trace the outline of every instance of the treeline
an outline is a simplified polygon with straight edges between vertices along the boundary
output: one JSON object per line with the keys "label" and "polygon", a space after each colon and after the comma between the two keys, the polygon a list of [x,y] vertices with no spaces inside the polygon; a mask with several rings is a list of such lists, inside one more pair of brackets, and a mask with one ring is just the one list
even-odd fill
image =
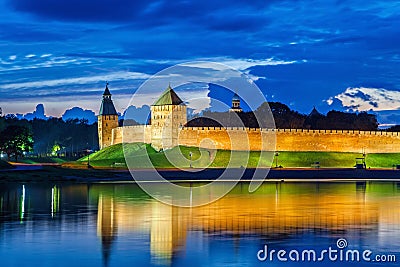
{"label": "treeline", "polygon": [[51,118],[46,120],[40,119],[27,120],[25,119],[19,119],[12,115],[8,115],[4,117],[0,117],[0,132],[6,133],[6,136],[12,134],[12,129],[19,128],[27,129],[27,135],[33,140],[33,148],[28,152],[40,156],[61,155],[71,157],[79,155],[88,150],[98,150],[98,142],[97,123],[93,124],[88,124],[88,121],[84,119],[70,119],[65,121],[60,118]]}
{"label": "treeline", "polygon": [[[358,130],[371,131],[379,129],[376,115],[364,112],[358,113],[350,113],[331,110],[325,115],[319,113],[315,108],[310,114],[306,115],[290,109],[287,105],[277,102],[262,103],[263,104],[253,112],[243,112],[239,113],[229,112],[216,112],[206,111],[199,117],[193,119],[186,124],[190,127],[218,127],[222,126],[227,127],[273,128],[274,127],[281,129],[310,129],[333,130]],[[265,114],[272,114],[273,122],[270,117]]]}
{"label": "treeline", "polygon": [[391,132],[400,132],[400,125],[396,125],[391,127],[386,129],[386,131]]}

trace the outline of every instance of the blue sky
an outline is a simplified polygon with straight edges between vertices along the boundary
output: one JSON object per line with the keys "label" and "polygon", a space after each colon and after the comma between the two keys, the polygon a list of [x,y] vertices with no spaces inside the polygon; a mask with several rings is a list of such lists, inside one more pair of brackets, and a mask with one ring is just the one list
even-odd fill
{"label": "blue sky", "polygon": [[[245,0],[195,1],[70,0],[66,1],[40,0],[0,0],[0,105],[5,113],[23,113],[32,112],[38,103],[43,103],[46,115],[61,116],[65,110],[77,106],[98,112],[105,81],[109,81],[117,111],[124,113],[131,96],[144,81],[162,69],[182,62],[202,60],[224,63],[248,74],[259,87],[268,100],[282,102],[303,113],[309,113],[314,105],[323,113],[331,109],[360,111],[372,110],[378,114],[382,124],[400,123],[400,1],[364,1],[360,0],[312,1]],[[218,87],[195,88],[192,93],[203,96],[220,97],[222,101],[229,101],[230,96],[223,89],[219,94]],[[194,107],[197,111],[212,106],[212,101],[207,104]],[[156,97],[144,96],[148,100]]]}

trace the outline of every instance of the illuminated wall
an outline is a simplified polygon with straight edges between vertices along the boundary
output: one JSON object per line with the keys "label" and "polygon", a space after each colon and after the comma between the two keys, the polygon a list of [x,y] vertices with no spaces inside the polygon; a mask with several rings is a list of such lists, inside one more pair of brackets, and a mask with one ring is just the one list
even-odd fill
{"label": "illuminated wall", "polygon": [[[361,153],[364,151],[367,153],[398,153],[400,150],[400,136],[398,132],[367,131],[345,130],[313,130],[291,129],[263,129],[241,128],[199,127],[185,127],[180,129],[178,136],[178,144],[181,145],[199,147],[211,149],[246,150],[257,151],[264,150],[268,150],[276,140],[276,148],[271,150],[288,151],[315,151],[350,152]],[[151,126],[132,126],[128,127],[120,127],[113,129],[112,134],[113,139],[112,144],[122,143],[122,135],[124,135],[124,142],[130,143],[137,142],[151,143],[152,138],[151,133]]]}

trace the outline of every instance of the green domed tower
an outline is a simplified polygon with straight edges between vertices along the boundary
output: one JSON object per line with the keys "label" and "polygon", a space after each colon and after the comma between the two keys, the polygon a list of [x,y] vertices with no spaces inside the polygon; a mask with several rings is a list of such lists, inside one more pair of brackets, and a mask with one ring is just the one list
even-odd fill
{"label": "green domed tower", "polygon": [[158,150],[171,148],[178,145],[179,130],[187,123],[187,107],[175,92],[170,85],[168,87],[151,107],[151,124],[152,128],[151,137],[151,142],[153,147]]}

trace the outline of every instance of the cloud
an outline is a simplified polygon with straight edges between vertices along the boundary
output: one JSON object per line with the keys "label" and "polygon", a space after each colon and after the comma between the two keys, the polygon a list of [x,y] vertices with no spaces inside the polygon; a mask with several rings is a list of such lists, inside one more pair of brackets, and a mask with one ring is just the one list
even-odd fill
{"label": "cloud", "polygon": [[71,78],[58,79],[48,80],[44,80],[32,82],[28,82],[12,83],[0,85],[0,90],[19,89],[39,88],[48,87],[60,86],[75,85],[82,85],[86,84],[97,83],[100,81],[114,81],[125,80],[146,79],[150,77],[150,75],[144,73],[125,71],[120,71],[118,72],[108,73],[86,76]]}
{"label": "cloud", "polygon": [[298,61],[294,60],[290,60],[288,61],[271,58],[266,58],[268,59],[228,59],[222,60],[222,63],[239,70],[246,70],[252,67],[257,66],[269,66],[286,65],[304,62],[306,62],[306,60]]}
{"label": "cloud", "polygon": [[200,58],[200,60],[204,62],[184,63],[184,66],[200,68],[211,68],[217,70],[226,69],[221,66],[221,68],[217,69],[219,65],[211,64],[207,61],[223,64],[231,68],[236,69],[242,71],[248,70],[250,68],[257,66],[271,66],[286,65],[298,63],[304,63],[308,61],[304,60],[299,61],[295,60],[282,60],[273,58],[261,59],[232,58],[226,57],[215,57],[211,58]]}
{"label": "cloud", "polygon": [[126,119],[133,119],[140,124],[146,124],[149,117],[150,111],[150,106],[148,105],[144,105],[141,107],[130,106],[124,111],[123,116]]}
{"label": "cloud", "polygon": [[[0,67],[0,72],[4,72],[13,71],[33,69],[46,68],[57,66],[59,67],[66,66],[78,65],[91,63],[91,61],[87,59],[83,58],[76,58],[61,56],[53,57],[49,56],[37,58],[35,54],[30,54],[19,60],[20,59],[15,55],[9,57],[9,62],[0,61],[4,65]],[[22,60],[25,59],[36,59],[29,62]]]}
{"label": "cloud", "polygon": [[326,100],[326,102],[329,106],[333,104],[333,102],[334,102],[332,97],[330,97],[330,98]]}
{"label": "cloud", "polygon": [[390,90],[382,88],[374,88],[358,87],[354,88],[350,87],[343,92],[333,97],[329,98],[326,102],[331,105],[335,99],[339,100],[345,108],[356,111],[367,111],[371,110],[376,111],[392,110],[396,110],[400,109],[400,91]]}
{"label": "cloud", "polygon": [[[44,18],[69,21],[112,22],[132,21],[137,18],[137,24],[144,23],[157,23],[160,25],[175,19],[197,21],[196,18],[207,18],[212,21],[211,26],[225,30],[234,30],[240,28],[247,28],[255,23],[252,18],[251,14],[258,9],[262,9],[277,1],[249,1],[237,0],[203,1],[199,0],[185,1],[151,0],[150,1],[138,0],[134,1],[130,0],[73,0],[65,1],[43,0],[38,1],[28,0],[8,0],[8,4],[15,10],[32,14]],[[225,9],[232,9],[236,11],[234,16],[226,17]],[[210,13],[216,13],[215,17],[210,17]]]}
{"label": "cloud", "polygon": [[134,18],[137,13],[144,9],[148,5],[147,1],[115,0],[86,0],[84,1],[78,0],[60,1],[46,0],[35,1],[29,0],[8,0],[8,4],[16,10],[33,14],[40,17],[60,20],[87,21],[122,21]]}
{"label": "cloud", "polygon": [[67,109],[62,116],[62,119],[65,121],[69,119],[87,119],[90,124],[91,124],[97,121],[97,117],[95,116],[95,112],[94,112],[91,110],[85,110],[79,107],[74,107],[70,109]]}
{"label": "cloud", "polygon": [[32,113],[28,113],[23,116],[24,118],[28,120],[32,120],[36,118],[41,119],[45,119],[49,118],[45,115],[44,105],[42,104],[38,104],[35,109]]}
{"label": "cloud", "polygon": [[251,81],[253,82],[257,81],[261,79],[266,79],[266,77],[265,76],[261,76],[255,75],[253,73],[252,74],[250,70],[248,70],[244,71],[244,72]]}

